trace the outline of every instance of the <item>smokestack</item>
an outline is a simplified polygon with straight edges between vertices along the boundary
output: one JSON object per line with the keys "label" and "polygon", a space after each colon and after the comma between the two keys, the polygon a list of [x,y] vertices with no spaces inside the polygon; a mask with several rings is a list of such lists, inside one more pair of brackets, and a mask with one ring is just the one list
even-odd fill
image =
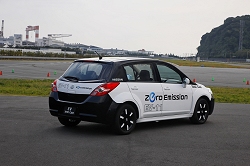
{"label": "smokestack", "polygon": [[1,37],[4,37],[3,33],[4,27],[4,20],[2,20],[1,32],[0,36],[1,34]]}

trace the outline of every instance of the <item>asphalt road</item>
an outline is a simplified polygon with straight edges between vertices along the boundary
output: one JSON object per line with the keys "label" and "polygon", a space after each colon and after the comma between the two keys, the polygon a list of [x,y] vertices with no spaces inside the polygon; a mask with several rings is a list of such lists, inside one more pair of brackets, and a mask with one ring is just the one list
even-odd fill
{"label": "asphalt road", "polygon": [[[32,61],[4,60],[0,60],[0,69],[2,72],[2,76],[1,74],[0,78],[21,78],[40,79],[45,79],[50,78],[48,79],[53,79],[57,78],[64,73],[64,72],[73,61]],[[48,78],[48,74],[49,72],[50,76]]]}
{"label": "asphalt road", "polygon": [[201,125],[194,125],[190,123],[188,119],[173,120],[145,123],[138,124],[135,129],[130,135],[120,136],[114,134],[108,126],[94,123],[82,122],[76,128],[70,128],[64,127],[58,122],[56,117],[52,117],[48,110],[48,97],[30,97],[0,96],[0,160],[1,166],[42,165],[58,165],[62,166],[71,165],[89,165],[93,166],[104,165],[129,165],[131,166],[146,165],[223,165],[227,166],[234,165],[249,165],[250,161],[250,134],[249,130],[250,122],[250,105],[242,104],[224,104],[216,103],[214,112],[205,124]]}
{"label": "asphalt road", "polygon": [[185,73],[191,80],[195,79],[197,83],[198,82],[203,84],[206,86],[217,86],[236,87],[246,87],[250,88],[250,86],[246,84],[247,80],[250,81],[250,69],[230,68],[222,68],[202,67],[195,67],[179,66],[179,69]]}
{"label": "asphalt road", "polygon": [[[2,75],[0,75],[0,78],[29,78],[34,79],[32,78],[41,79],[55,79],[64,73],[73,60],[67,61],[28,61],[6,60],[0,60],[0,71],[2,71]],[[246,69],[224,68],[200,67],[179,66],[178,68],[186,74],[190,79],[203,84],[206,86],[217,86],[240,87],[250,87],[250,85],[246,85],[246,82],[243,82],[243,80],[250,80],[250,69]],[[49,72],[49,78],[47,76]]]}

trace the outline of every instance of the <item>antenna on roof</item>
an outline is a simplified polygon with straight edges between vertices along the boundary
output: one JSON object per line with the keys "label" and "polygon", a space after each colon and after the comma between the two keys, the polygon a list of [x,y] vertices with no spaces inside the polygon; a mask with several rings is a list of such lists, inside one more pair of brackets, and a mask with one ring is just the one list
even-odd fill
{"label": "antenna on roof", "polygon": [[99,60],[103,59],[102,58],[102,57],[96,50],[95,53],[99,56]]}

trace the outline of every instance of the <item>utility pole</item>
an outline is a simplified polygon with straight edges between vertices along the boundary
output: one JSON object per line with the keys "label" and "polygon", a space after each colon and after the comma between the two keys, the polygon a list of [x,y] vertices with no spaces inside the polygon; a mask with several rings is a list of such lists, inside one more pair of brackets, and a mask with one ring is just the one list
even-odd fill
{"label": "utility pole", "polygon": [[244,20],[240,20],[240,24],[239,37],[239,46],[238,50],[242,50],[243,40],[244,26]]}

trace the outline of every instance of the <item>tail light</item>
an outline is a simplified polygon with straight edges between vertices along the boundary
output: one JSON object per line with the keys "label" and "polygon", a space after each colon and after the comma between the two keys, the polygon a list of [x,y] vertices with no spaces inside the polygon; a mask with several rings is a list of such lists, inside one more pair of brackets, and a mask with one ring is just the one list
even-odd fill
{"label": "tail light", "polygon": [[92,91],[90,95],[93,96],[102,96],[107,94],[117,87],[120,83],[121,82],[109,82],[111,83],[106,83],[99,86]]}
{"label": "tail light", "polygon": [[57,87],[56,82],[57,84],[57,78],[52,84],[51,91],[53,92],[57,92]]}

